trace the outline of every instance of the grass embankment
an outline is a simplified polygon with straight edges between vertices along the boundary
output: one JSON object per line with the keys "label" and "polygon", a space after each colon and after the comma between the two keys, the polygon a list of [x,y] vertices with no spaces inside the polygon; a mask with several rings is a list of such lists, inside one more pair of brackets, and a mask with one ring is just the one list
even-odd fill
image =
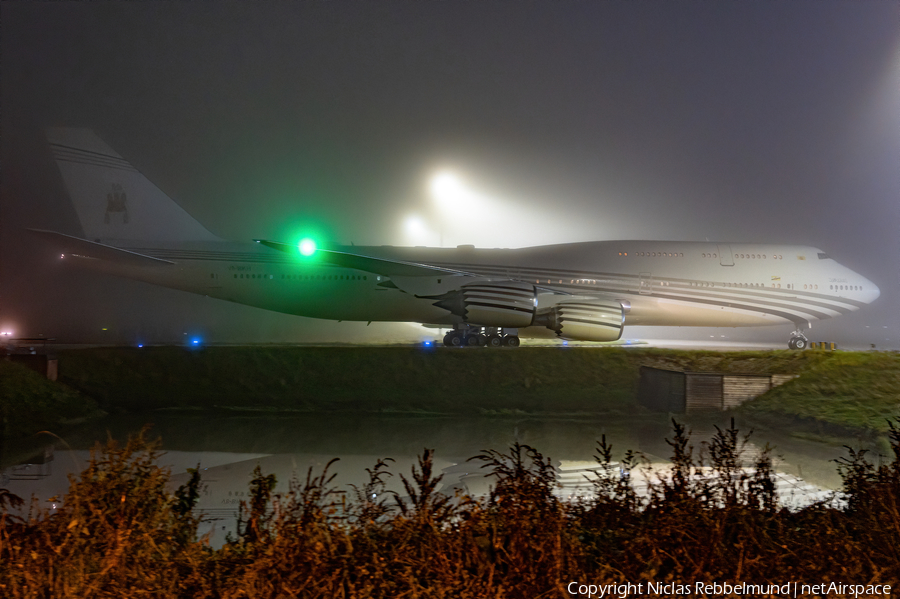
{"label": "grass embankment", "polygon": [[788,352],[710,352],[609,348],[521,348],[514,350],[335,347],[334,348],[258,347],[211,347],[195,350],[174,347],[89,349],[60,352],[61,379],[99,401],[107,410],[136,410],[181,407],[220,407],[315,411],[387,411],[462,414],[528,413],[533,414],[603,414],[612,410],[632,412],[641,364],[683,370],[718,370],[732,372],[797,373],[828,359],[828,354]]}
{"label": "grass embankment", "polygon": [[[900,417],[900,354],[809,351],[723,352],[627,348],[520,348],[516,350],[335,347],[324,348],[255,346],[190,349],[177,347],[81,349],[59,352],[62,385],[54,385],[30,374],[26,383],[23,370],[4,385],[18,397],[35,396],[40,407],[53,392],[76,406],[74,389],[96,401],[107,413],[136,412],[157,409],[227,409],[316,412],[352,412],[477,415],[569,415],[640,414],[635,399],[641,365],[678,370],[800,375],[796,379],[741,407],[742,414],[769,422],[842,427],[843,431],[864,430],[884,431],[886,419]],[[84,416],[95,408],[81,400],[82,410],[77,414],[58,414],[53,417]]]}
{"label": "grass embankment", "polygon": [[22,365],[0,359],[0,439],[22,437],[47,429],[55,429],[62,425],[74,424],[87,418],[95,417],[103,414],[94,400],[63,384],[53,382]]}
{"label": "grass embankment", "polygon": [[741,410],[746,415],[767,420],[775,416],[786,417],[813,424],[820,423],[826,428],[840,427],[846,429],[884,432],[888,429],[887,420],[900,418],[900,353],[870,353],[836,352],[826,354],[827,359],[811,364],[801,372],[799,377],[742,406]]}
{"label": "grass embankment", "polygon": [[612,409],[630,410],[637,382],[637,365],[624,350],[583,350],[555,351],[528,347],[510,351],[346,347],[324,348],[284,347],[211,347],[195,350],[167,347],[136,349],[119,348],[69,351],[60,353],[60,369],[63,379],[110,408],[132,410],[177,407],[220,407],[309,411],[406,412],[465,414],[517,412],[542,413],[602,412]]}
{"label": "grass embankment", "polygon": [[[610,459],[611,447],[597,444],[601,474],[594,482],[594,495],[580,501],[561,501],[554,495],[556,475],[549,459],[528,446],[514,445],[507,454],[488,450],[472,460],[492,473],[496,481],[488,497],[452,499],[434,491],[440,482],[427,449],[405,484],[405,497],[392,496],[383,489],[389,466],[382,461],[370,470],[370,481],[348,498],[330,488],[329,468],[292,482],[289,492],[273,498],[274,477],[255,469],[235,537],[218,550],[196,538],[198,522],[191,510],[203,487],[199,472],[172,495],[167,488],[169,473],[154,464],[159,450],[135,438],[124,448],[111,442],[72,483],[55,513],[40,509],[26,520],[5,512],[4,502],[17,501],[0,491],[0,589],[4,597],[304,597],[507,598],[593,596],[734,596],[721,584],[742,585],[734,594],[765,598],[797,594],[791,583],[854,585],[829,592],[804,591],[803,596],[888,596],[900,582],[900,431],[892,431],[893,462],[876,467],[853,452],[843,466],[845,508],[822,503],[794,512],[777,506],[771,460],[765,452],[745,472],[740,465],[740,434],[734,429],[721,430],[709,443],[712,477],[692,476],[697,463],[683,428],[677,427],[671,440],[673,469],[642,499]],[[615,583],[617,590],[582,587]],[[642,585],[626,593],[618,584]]]}

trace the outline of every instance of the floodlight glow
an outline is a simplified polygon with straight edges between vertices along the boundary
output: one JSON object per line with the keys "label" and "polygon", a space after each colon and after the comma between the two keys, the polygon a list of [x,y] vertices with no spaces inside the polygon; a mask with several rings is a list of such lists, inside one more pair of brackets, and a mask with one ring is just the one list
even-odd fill
{"label": "floodlight glow", "polygon": [[306,238],[300,241],[299,246],[300,253],[304,256],[310,256],[314,254],[317,248],[315,243],[312,239]]}
{"label": "floodlight glow", "polygon": [[442,201],[451,201],[459,198],[465,193],[465,189],[458,177],[452,173],[444,171],[438,173],[432,178],[430,186],[431,192],[434,197]]}
{"label": "floodlight glow", "polygon": [[420,236],[426,232],[426,228],[422,220],[416,216],[408,216],[404,224],[407,233],[413,236]]}

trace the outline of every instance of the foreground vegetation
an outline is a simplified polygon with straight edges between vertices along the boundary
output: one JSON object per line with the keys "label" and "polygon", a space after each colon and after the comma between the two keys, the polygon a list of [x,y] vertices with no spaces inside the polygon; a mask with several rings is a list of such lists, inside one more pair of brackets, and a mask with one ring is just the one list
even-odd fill
{"label": "foreground vegetation", "polygon": [[[496,482],[488,498],[448,497],[439,493],[430,450],[425,451],[405,484],[406,497],[383,492],[390,461],[379,461],[370,471],[370,482],[349,498],[331,488],[333,465],[291,483],[289,493],[273,498],[274,476],[255,470],[248,501],[242,504],[237,537],[218,550],[196,537],[198,522],[192,510],[202,483],[198,474],[171,495],[167,490],[168,472],[154,465],[159,449],[139,436],[120,447],[113,442],[96,451],[87,469],[75,478],[55,514],[34,506],[26,519],[0,510],[0,593],[7,597],[110,597],[150,595],[157,597],[565,597],[568,583],[674,582],[692,585],[696,582],[769,583],[837,581],[852,584],[900,584],[900,429],[889,428],[894,461],[875,467],[863,452],[852,452],[840,465],[846,496],[841,507],[825,502],[794,512],[777,506],[770,456],[765,451],[746,470],[741,467],[742,436],[731,425],[697,452],[681,425],[676,424],[671,440],[673,469],[642,498],[618,470],[640,467],[638,458],[629,452],[619,465],[611,462],[612,448],[600,441],[596,457],[601,466],[593,499],[565,503],[554,496],[555,473],[550,460],[531,447],[516,444],[506,454],[487,450],[472,459],[493,473]],[[712,477],[692,477],[700,464],[712,467]],[[16,500],[0,491],[0,506]]]}

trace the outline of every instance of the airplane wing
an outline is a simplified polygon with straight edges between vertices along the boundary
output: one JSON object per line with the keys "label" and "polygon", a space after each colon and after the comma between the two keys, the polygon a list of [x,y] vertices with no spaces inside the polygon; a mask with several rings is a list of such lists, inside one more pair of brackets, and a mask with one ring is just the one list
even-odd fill
{"label": "airplane wing", "polygon": [[[452,275],[459,276],[478,277],[474,273],[444,268],[423,264],[378,258],[338,251],[322,249],[316,249],[314,255],[316,261],[334,266],[355,269],[384,275],[390,277],[407,277]],[[263,245],[290,254],[299,255],[299,248],[295,245],[265,240],[253,240]]]}
{"label": "airplane wing", "polygon": [[97,260],[101,260],[137,266],[164,265],[173,265],[173,262],[118,248],[51,231],[34,229],[26,229],[31,233],[39,237],[62,253],[68,254],[78,257]]}

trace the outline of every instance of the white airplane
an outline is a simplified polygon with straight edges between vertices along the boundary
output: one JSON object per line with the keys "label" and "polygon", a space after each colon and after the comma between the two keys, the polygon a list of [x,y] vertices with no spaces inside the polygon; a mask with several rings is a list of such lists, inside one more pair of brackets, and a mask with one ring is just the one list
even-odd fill
{"label": "white airplane", "polygon": [[814,247],[744,243],[641,241],[599,241],[507,249],[332,246],[317,248],[311,239],[295,245],[260,239],[252,243],[229,242],[216,237],[88,129],[60,128],[47,131],[50,145],[85,234],[84,239],[50,231],[31,230],[55,246],[62,259],[115,275],[285,313],[330,320],[411,322],[451,329],[444,338],[445,345],[519,346],[519,335],[605,342],[619,340],[624,326],[742,327],[794,323],[788,347],[801,350],[809,344],[804,333],[814,322],[854,311],[880,296],[879,287]]}

